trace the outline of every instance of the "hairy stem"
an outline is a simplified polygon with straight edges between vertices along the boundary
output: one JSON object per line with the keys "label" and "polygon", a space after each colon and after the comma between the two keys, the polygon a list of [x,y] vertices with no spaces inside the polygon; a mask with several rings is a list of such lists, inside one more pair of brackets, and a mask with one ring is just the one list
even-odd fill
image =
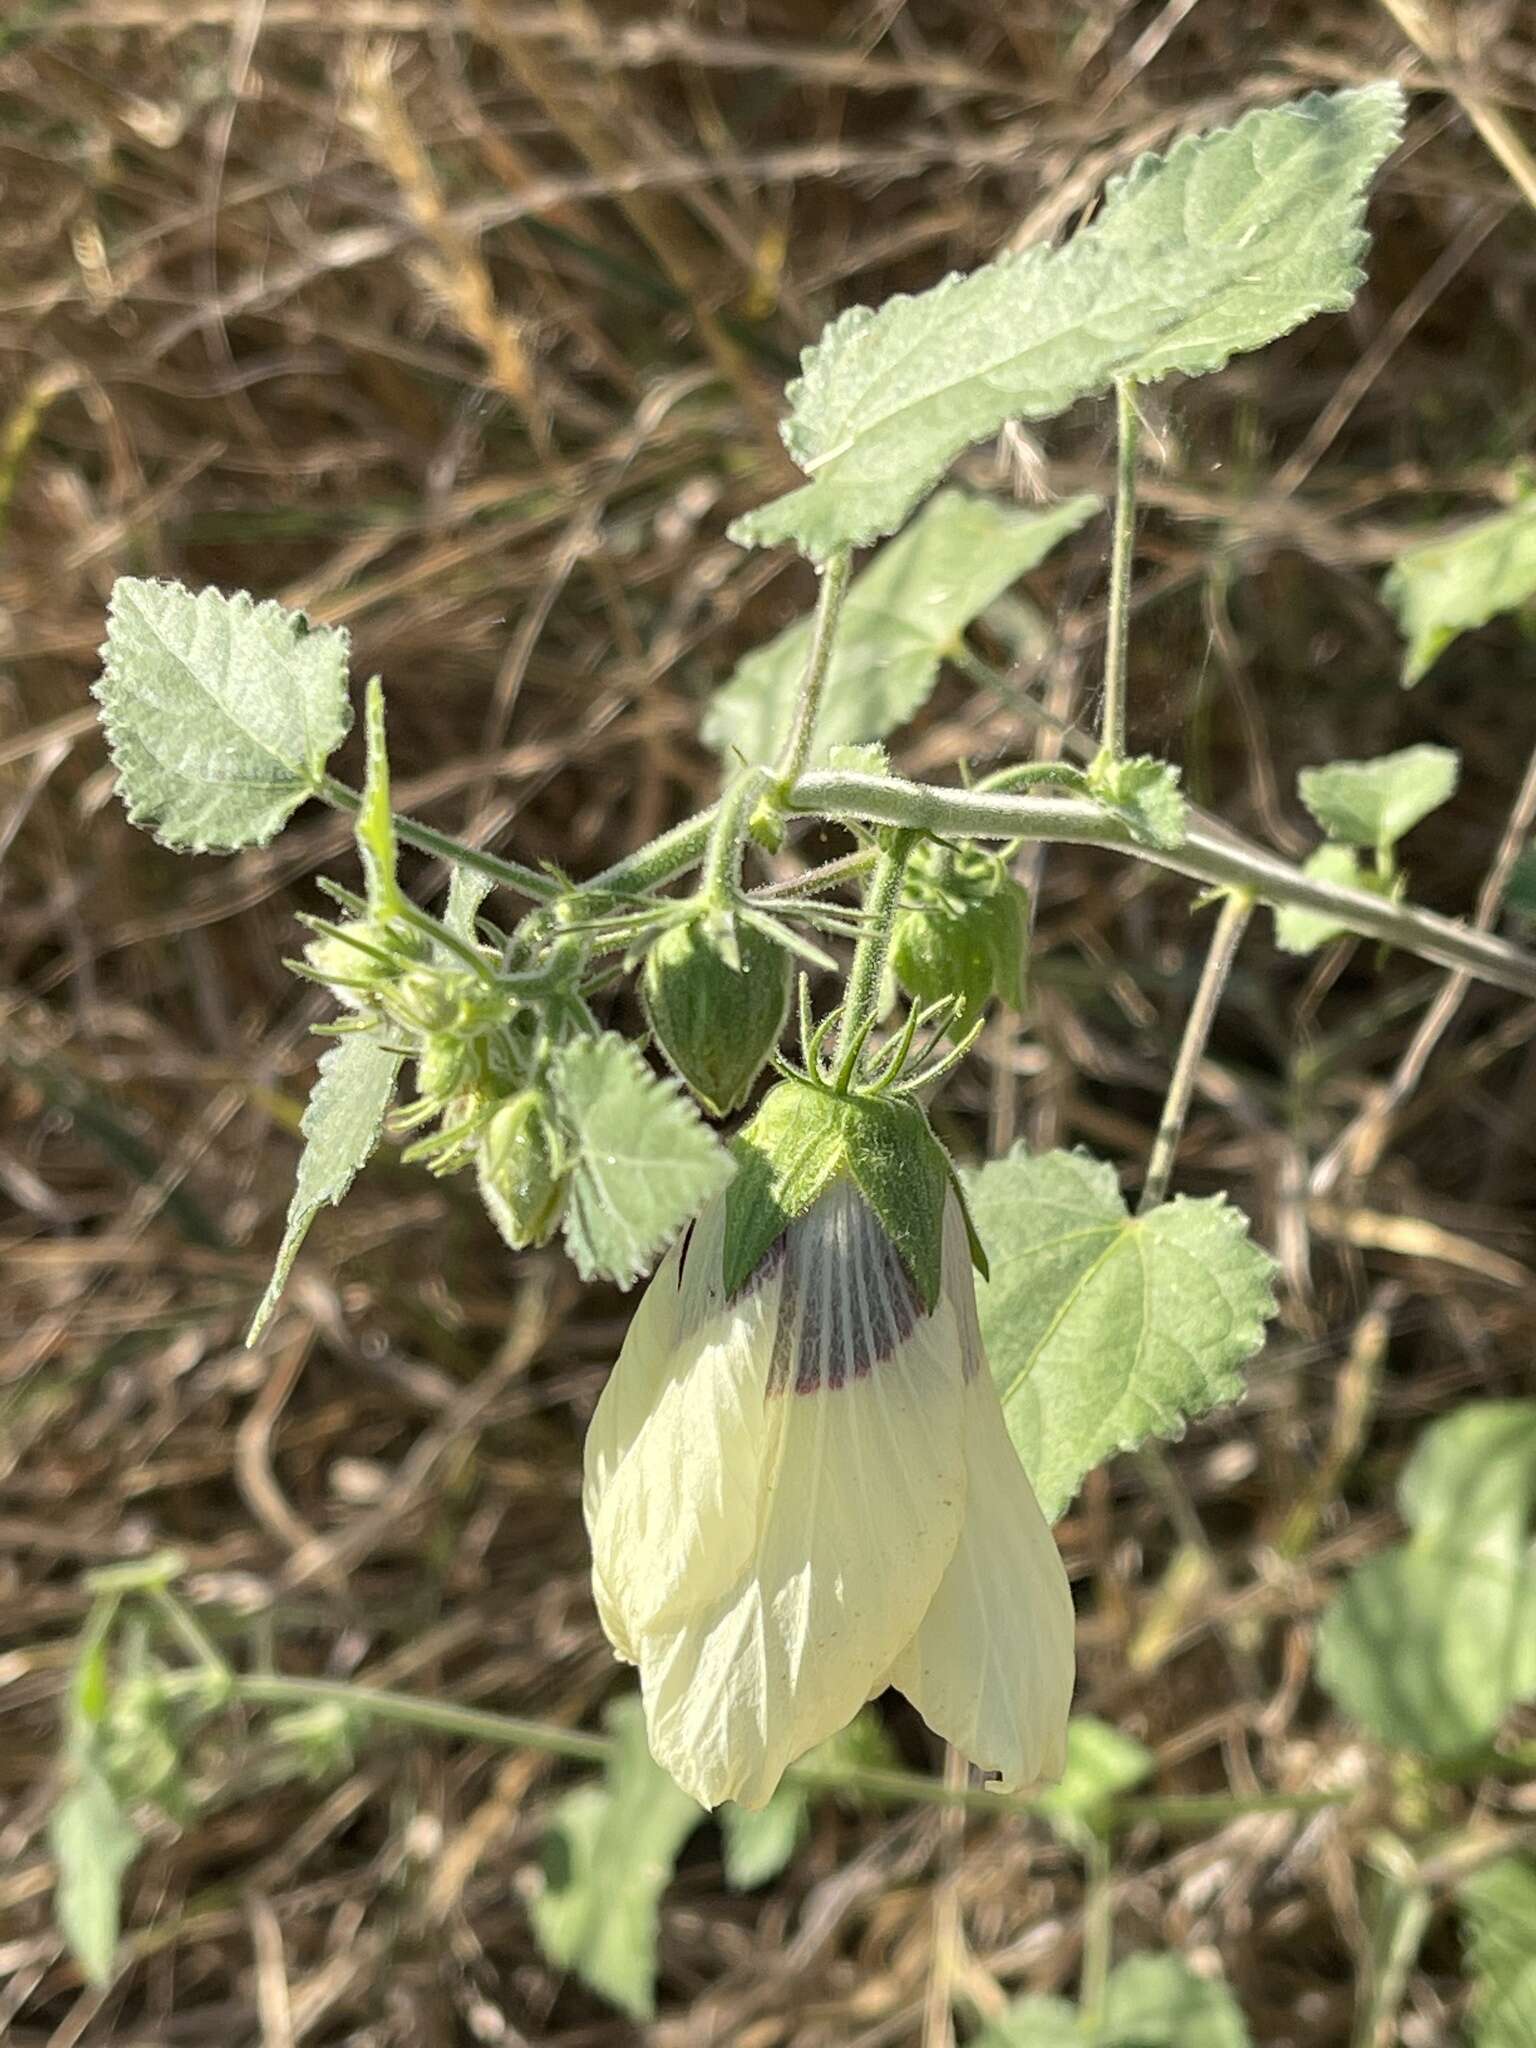
{"label": "hairy stem", "polygon": [[1219,1004],[1239,945],[1254,908],[1254,899],[1245,892],[1234,891],[1224,900],[1187,1019],[1151,1153],[1138,1211],[1142,1214],[1159,1204],[1166,1194],[1200,1066]]}
{"label": "hairy stem", "polygon": [[786,738],[775,771],[776,786],[785,798],[808,764],[839,618],[850,576],[851,550],[844,548],[833,551],[822,570],[809,653],[789,733]]}
{"label": "hairy stem", "polygon": [[882,848],[864,899],[865,926],[857,945],[845,993],[843,1014],[839,1030],[839,1049],[844,1060],[850,1057],[876,1016],[896,917],[899,911],[906,863],[919,834],[912,830],[896,830]]}
{"label": "hairy stem", "polygon": [[[499,857],[398,814],[394,818],[394,831],[400,840],[418,850],[478,872],[535,900],[548,902],[563,893],[560,881],[554,876]],[[362,794],[328,774],[317,794],[334,809],[356,816],[362,809]]]}
{"label": "hairy stem", "polygon": [[1004,795],[920,785],[896,778],[820,772],[803,777],[792,794],[792,809],[828,818],[907,827],[949,838],[1022,839],[1090,844],[1128,853],[1211,886],[1245,891],[1261,902],[1316,910],[1358,933],[1449,967],[1464,967],[1484,981],[1536,997],[1536,956],[1526,949],[1433,912],[1306,875],[1292,865],[1236,837],[1195,822],[1179,848],[1167,850],[1140,845],[1127,825],[1089,801]]}
{"label": "hairy stem", "polygon": [[1140,422],[1134,399],[1134,384],[1129,380],[1118,380],[1115,387],[1117,434],[1118,440],[1116,486],[1104,668],[1101,737],[1103,748],[1117,759],[1125,753],[1126,722],[1126,680],[1129,640],[1129,608],[1135,525],[1136,469]]}
{"label": "hairy stem", "polygon": [[[421,1729],[458,1739],[503,1748],[526,1748],[593,1765],[606,1764],[616,1746],[609,1737],[439,1699],[336,1680],[215,1671],[203,1666],[166,1675],[158,1683],[165,1700],[285,1710],[329,1705],[364,1720]],[[852,1789],[880,1802],[962,1806],[986,1815],[1035,1811],[1032,1795],[1000,1793],[900,1769],[836,1765],[824,1768],[808,1761],[790,1767],[786,1777],[805,1786]],[[1357,1795],[1353,1790],[1239,1796],[1200,1794],[1169,1798],[1127,1796],[1114,1801],[1115,1820],[1128,1825],[1139,1821],[1179,1828],[1199,1828],[1253,1813],[1292,1813],[1303,1816],[1347,1803]]]}
{"label": "hairy stem", "polygon": [[617,893],[638,893],[664,885],[697,866],[706,854],[717,808],[713,805],[691,817],[599,873],[585,885],[590,890]]}

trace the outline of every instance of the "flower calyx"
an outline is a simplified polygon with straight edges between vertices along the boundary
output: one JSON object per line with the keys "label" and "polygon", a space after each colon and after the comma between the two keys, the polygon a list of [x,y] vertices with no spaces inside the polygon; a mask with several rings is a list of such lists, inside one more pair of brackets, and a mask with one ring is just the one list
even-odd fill
{"label": "flower calyx", "polygon": [[733,904],[699,898],[682,907],[648,947],[641,979],[641,995],[648,1025],[666,1061],[713,1116],[722,1117],[740,1108],[777,1047],[790,1003],[791,964],[783,938],[770,922]]}
{"label": "flower calyx", "polygon": [[906,903],[893,930],[889,965],[902,988],[919,1003],[932,1004],[952,996],[956,1005],[947,1029],[956,1038],[968,1033],[994,998],[1018,1009],[1023,1001],[1029,930],[1029,897],[998,856],[974,845],[955,846],[929,839],[911,856],[904,889]]}

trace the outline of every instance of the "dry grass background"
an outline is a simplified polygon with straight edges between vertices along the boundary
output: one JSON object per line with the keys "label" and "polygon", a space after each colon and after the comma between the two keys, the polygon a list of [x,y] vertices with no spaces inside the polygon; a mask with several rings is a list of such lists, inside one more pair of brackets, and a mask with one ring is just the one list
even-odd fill
{"label": "dry grass background", "polygon": [[[1134,153],[1263,101],[1393,73],[1416,88],[1407,142],[1377,190],[1370,282],[1355,306],[1201,385],[1152,393],[1133,737],[1183,759],[1194,795],[1292,856],[1311,843],[1292,791],[1298,765],[1433,738],[1463,749],[1464,793],[1412,842],[1414,893],[1464,913],[1493,854],[1531,736],[1533,656],[1508,623],[1478,635],[1405,699],[1377,573],[1406,536],[1505,494],[1536,415],[1536,218],[1385,11],[1359,0],[740,0],[720,6],[417,0],[11,0],[0,18],[0,1048],[4,1386],[0,1401],[0,2033],[18,2046],[508,2042],[940,2047],[1022,1988],[1071,1988],[1082,1938],[1078,1865],[1031,1824],[824,1807],[795,1863],[769,1892],[726,1891],[713,1830],[696,1835],[663,1908],[661,2018],[639,2031],[541,1962],[523,1910],[549,1800],[569,1774],[549,1759],[381,1735],[321,1783],[294,1781],[228,1728],[201,1759],[202,1808],[180,1831],[161,1823],[129,1886],[129,1965],[107,1995],[85,1989],[50,1928],[45,1818],[58,1702],[91,1566],[174,1543],[232,1653],[585,1723],[620,1682],[592,1616],[577,1502],[580,1439],[627,1309],[547,1256],[508,1255],[464,1182],[437,1185],[382,1158],[314,1233],[285,1308],[255,1355],[239,1339],[281,1227],[319,1009],[280,966],[321,869],[349,875],[344,823],[306,813],[272,849],[223,860],[170,855],[123,821],[87,696],[110,582],[123,571],[250,588],[352,629],[358,675],[384,672],[404,804],[487,842],[582,871],[618,855],[710,792],[694,729],[703,693],[808,600],[808,571],[725,543],[726,521],[782,481],[772,422],[793,357],[831,313],[1064,227]],[[1060,1530],[1081,1607],[1082,1703],[1151,1743],[1163,1792],[1361,1786],[1356,1803],[1312,1820],[1251,1815],[1196,1836],[1143,1828],[1120,1844],[1114,1900],[1118,1952],[1168,1945],[1231,1978],[1259,2043],[1343,2048],[1369,1951],[1369,1843],[1401,1789],[1310,1680],[1313,1620],[1338,1570],[1393,1536],[1392,1481],[1423,1424],[1464,1397],[1532,1390],[1536,1010],[1474,989],[1368,1175],[1308,1208],[1305,1176],[1405,1044],[1439,974],[1348,945],[1309,963],[1276,955],[1263,918],[1246,940],[1186,1141],[1178,1185],[1230,1189],[1285,1264],[1285,1308],[1242,1407],[1190,1432],[1161,1494],[1132,1460],[1099,1472]],[[1043,861],[1035,1009],[995,1025],[944,1107],[957,1148],[1086,1143],[1138,1178],[1200,952],[1186,887],[1105,855],[1057,849]],[[1031,580],[1056,644],[1004,697],[949,680],[900,756],[931,775],[1037,745],[1036,713],[1091,714],[1106,536],[1094,527]],[[1109,480],[1101,407],[976,456],[977,484],[1028,497]],[[1533,132],[1536,24],[1516,0],[1460,6],[1463,83]],[[1441,1912],[1406,1987],[1400,2040],[1420,2048],[1455,2039],[1462,1996],[1455,1917]],[[1530,1787],[1489,1782],[1439,1797],[1446,1826],[1528,1827]],[[940,1767],[915,1722],[893,1720],[910,1762]]]}

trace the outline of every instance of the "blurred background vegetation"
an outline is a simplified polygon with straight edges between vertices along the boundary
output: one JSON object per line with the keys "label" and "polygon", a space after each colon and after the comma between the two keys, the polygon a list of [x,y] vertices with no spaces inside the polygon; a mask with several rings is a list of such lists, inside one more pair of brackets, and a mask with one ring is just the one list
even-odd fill
{"label": "blurred background vegetation", "polygon": [[[110,583],[120,572],[247,588],[351,629],[357,675],[385,674],[400,804],[525,861],[591,871],[714,793],[696,728],[707,693],[810,600],[807,568],[725,542],[728,520],[791,480],[775,431],[784,380],[828,316],[1067,229],[1138,152],[1302,91],[1398,75],[1413,93],[1407,141],[1375,190],[1370,278],[1350,315],[1321,322],[1197,385],[1150,391],[1131,741],[1182,761],[1190,795],[1293,859],[1316,843],[1293,789],[1299,766],[1431,740],[1461,749],[1462,792],[1409,842],[1411,892],[1453,915],[1471,911],[1530,749],[1536,654],[1511,619],[1464,640],[1406,697],[1379,574],[1409,540],[1511,499],[1536,418],[1536,216],[1465,117],[1473,101],[1536,133],[1536,23],[1517,0],[1461,5],[1450,84],[1383,7],[1332,0],[648,0],[11,0],[0,19],[0,1702],[0,2031],[22,2048],[125,2043],[948,2046],[1028,1992],[1071,1992],[1085,1943],[1083,1864],[1036,1819],[826,1801],[770,1886],[733,1890],[714,1828],[694,1832],[661,1907],[656,2020],[628,2019],[545,1958],[530,1923],[551,1803],[573,1779],[551,1756],[380,1734],[350,1749],[210,1736],[180,1825],[160,1820],[129,1884],[120,1972],[107,1992],[85,1985],[50,1924],[49,1765],[88,1570],[174,1544],[194,1607],[234,1657],[592,1726],[623,1682],[594,1621],[577,1499],[581,1436],[629,1309],[548,1254],[513,1257],[464,1182],[433,1183],[380,1155],[340,1214],[322,1217],[259,1351],[240,1344],[281,1228],[325,1003],[283,971],[322,867],[354,880],[345,820],[306,813],[273,848],[224,859],[173,856],[125,823],[88,696]],[[1536,1826],[1530,1778],[1491,1765],[1448,1784],[1378,1747],[1316,1683],[1314,1625],[1340,1574],[1401,1536],[1394,1487],[1423,1429],[1471,1397],[1529,1394],[1536,1329],[1536,1008],[1489,989],[1467,994],[1367,1172],[1310,1199],[1308,1174],[1401,1054],[1443,975],[1359,944],[1289,959],[1261,916],[1247,939],[1214,1038],[1175,1185],[1234,1194],[1282,1262],[1282,1313],[1242,1406],[1196,1428],[1161,1464],[1125,1459],[1095,1475],[1059,1530],[1080,1606],[1081,1706],[1149,1746],[1157,1796],[1227,1795],[1223,1819],[1120,1829],[1096,1895],[1119,1955],[1166,1950],[1229,1982],[1258,2044],[1438,2048],[1470,2021],[1456,1875]],[[941,1111],[957,1152],[1084,1143],[1138,1182],[1205,939],[1184,884],[1101,853],[1055,848],[1042,860],[1031,1007],[995,1021]],[[897,758],[935,778],[1045,747],[1094,710],[1107,535],[1098,522],[1061,549],[979,639],[1003,680],[951,674]],[[1025,502],[1111,483],[1106,409],[1093,405],[966,461],[971,486]],[[1435,1845],[1410,1943],[1393,1874],[1404,1834]],[[922,1725],[892,1704],[886,1732],[907,1766],[943,1770]],[[1341,1792],[1317,1815],[1244,1810],[1260,1793]]]}

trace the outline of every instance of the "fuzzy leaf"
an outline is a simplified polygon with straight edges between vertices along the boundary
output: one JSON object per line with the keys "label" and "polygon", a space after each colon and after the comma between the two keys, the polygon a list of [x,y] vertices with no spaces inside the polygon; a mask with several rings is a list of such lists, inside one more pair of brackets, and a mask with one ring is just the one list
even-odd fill
{"label": "fuzzy leaf", "polygon": [[645,1272],[657,1253],[732,1175],[732,1159],[673,1080],[655,1076],[634,1044],[609,1031],[596,1038],[576,1039],[559,1054],[551,1077],[574,1160],[564,1224],[566,1246],[584,1278],[602,1275],[627,1288]]}
{"label": "fuzzy leaf", "polygon": [[1089,770],[1093,796],[1127,825],[1138,842],[1162,850],[1174,850],[1183,843],[1187,829],[1187,806],[1179,788],[1179,770],[1172,764],[1150,756],[1115,759],[1102,755]]}
{"label": "fuzzy leaf", "polygon": [[724,1840],[726,1878],[732,1889],[746,1890],[765,1884],[786,1868],[806,1832],[811,1798],[822,1790],[836,1794],[840,1776],[857,1768],[891,1769],[899,1762],[883,1724],[868,1706],[846,1727],[809,1751],[800,1767],[823,1775],[826,1785],[813,1787],[799,1778],[785,1778],[762,1809],[750,1810],[728,1801],[717,1812]]}
{"label": "fuzzy leaf", "polygon": [[1368,761],[1340,761],[1299,772],[1298,789],[1302,802],[1332,841],[1371,849],[1391,847],[1434,809],[1445,803],[1456,792],[1461,758],[1454,750],[1434,745],[1418,745]]}
{"label": "fuzzy leaf", "polygon": [[274,1310],[311,1223],[322,1206],[339,1204],[375,1148],[393,1092],[400,1057],[363,1034],[350,1034],[338,1041],[321,1059],[317,1081],[300,1126],[306,1140],[271,1280],[246,1336],[253,1345]]}
{"label": "fuzzy leaf", "polygon": [[[1350,929],[1329,913],[1296,906],[1277,906],[1273,911],[1276,944],[1281,950],[1298,955],[1308,954]],[[1352,847],[1331,843],[1320,846],[1303,864],[1302,873],[1319,880],[1379,892],[1378,880],[1373,871],[1365,867]]]}
{"label": "fuzzy leaf", "polygon": [[615,1703],[606,1718],[615,1743],[602,1784],[582,1784],[558,1802],[543,1850],[543,1887],[531,1903],[530,1916],[541,1949],[553,1964],[573,1970],[590,1988],[639,2022],[654,2016],[659,1901],[670,1881],[681,1846],[706,1815],[649,1755],[640,1700],[631,1697]]}
{"label": "fuzzy leaf", "polygon": [[991,1260],[991,1281],[977,1291],[983,1334],[1013,1440],[1049,1519],[1060,1516],[1088,1470],[1151,1435],[1178,1436],[1187,1420],[1241,1393],[1240,1367],[1262,1346],[1266,1318],[1273,1314],[1272,1262],[1249,1238],[1246,1218],[1222,1198],[1176,1199],[1134,1219],[1127,1214],[1111,1167],[1077,1151],[1031,1157],[1019,1149],[968,1177],[967,1189],[977,1232]]}
{"label": "fuzzy leaf", "polygon": [[[950,489],[937,495],[905,532],[880,551],[850,586],[841,613],[811,761],[821,767],[836,746],[879,739],[912,717],[932,692],[943,659],[953,652],[970,622],[1099,509],[1099,499],[1087,494],[1046,509],[1023,510]],[[721,754],[737,751],[751,762],[771,761],[784,740],[811,644],[812,620],[806,617],[748,656],[713,697],[704,717],[703,738]]]}
{"label": "fuzzy leaf", "polygon": [[303,614],[210,589],[195,594],[179,584],[124,577],[113,586],[102,674],[95,688],[129,818],[171,846],[188,850],[228,850],[267,843],[299,805],[319,788],[327,761],[351,724],[346,689],[348,638],[343,630],[314,628]]}
{"label": "fuzzy leaf", "polygon": [[57,1802],[49,1819],[49,1835],[56,1868],[55,1917],[70,1951],[89,1980],[99,1987],[110,1981],[120,1928],[120,1901],[123,1876],[139,1851],[139,1837],[100,1766],[85,1753],[68,1762],[73,1780]]}
{"label": "fuzzy leaf", "polygon": [[1197,1976],[1177,1955],[1144,1955],[1130,1958],[1112,1972],[1106,1985],[1103,2010],[1097,2025],[1091,2025],[1066,2001],[1044,1997],[1024,1998],[979,2036],[973,2048],[1250,2048],[1250,2036],[1240,2010],[1225,1983]]}
{"label": "fuzzy leaf", "polygon": [[1061,1779],[1036,1793],[1035,1806],[1050,1819],[1091,1827],[1098,1824],[1116,1795],[1143,1783],[1154,1771],[1155,1760],[1146,1746],[1107,1723],[1088,1715],[1077,1715],[1068,1723],[1066,1764]]}
{"label": "fuzzy leaf", "polygon": [[1536,495],[1504,512],[1467,526],[1445,539],[1412,548],[1399,556],[1382,583],[1382,596],[1394,613],[1407,643],[1401,679],[1404,688],[1415,685],[1456,637],[1504,613],[1517,610],[1536,597]]}
{"label": "fuzzy leaf", "polygon": [[1398,1497],[1411,1537],[1361,1564],[1347,1578],[1325,1613],[1318,1640],[1317,1674],[1340,1705],[1382,1742],[1437,1756],[1455,1756],[1492,1736],[1510,1707],[1536,1694],[1536,1548],[1530,1531],[1536,1511],[1536,1400],[1467,1403],[1428,1429],[1404,1473]]}
{"label": "fuzzy leaf", "polygon": [[962,449],[1018,418],[1048,418],[1120,378],[1150,382],[1176,371],[1195,376],[1221,367],[1234,354],[1266,344],[1318,312],[1347,308],[1362,280],[1364,188],[1398,137],[1404,100],[1397,86],[1384,83],[1251,112],[1230,129],[1184,139],[1164,157],[1146,155],[1109,185],[1096,221],[1059,248],[1035,247],[917,295],[892,298],[877,312],[857,307],[836,320],[804,357],[783,438],[811,483],[736,522],[731,535],[746,544],[794,543],[814,558],[894,532]]}
{"label": "fuzzy leaf", "polygon": [[1459,1889],[1458,1902],[1466,1925],[1469,1972],[1473,1978],[1470,2042],[1473,2048],[1528,2048],[1536,2038],[1536,1860],[1510,1857],[1492,1864],[1471,1876]]}

